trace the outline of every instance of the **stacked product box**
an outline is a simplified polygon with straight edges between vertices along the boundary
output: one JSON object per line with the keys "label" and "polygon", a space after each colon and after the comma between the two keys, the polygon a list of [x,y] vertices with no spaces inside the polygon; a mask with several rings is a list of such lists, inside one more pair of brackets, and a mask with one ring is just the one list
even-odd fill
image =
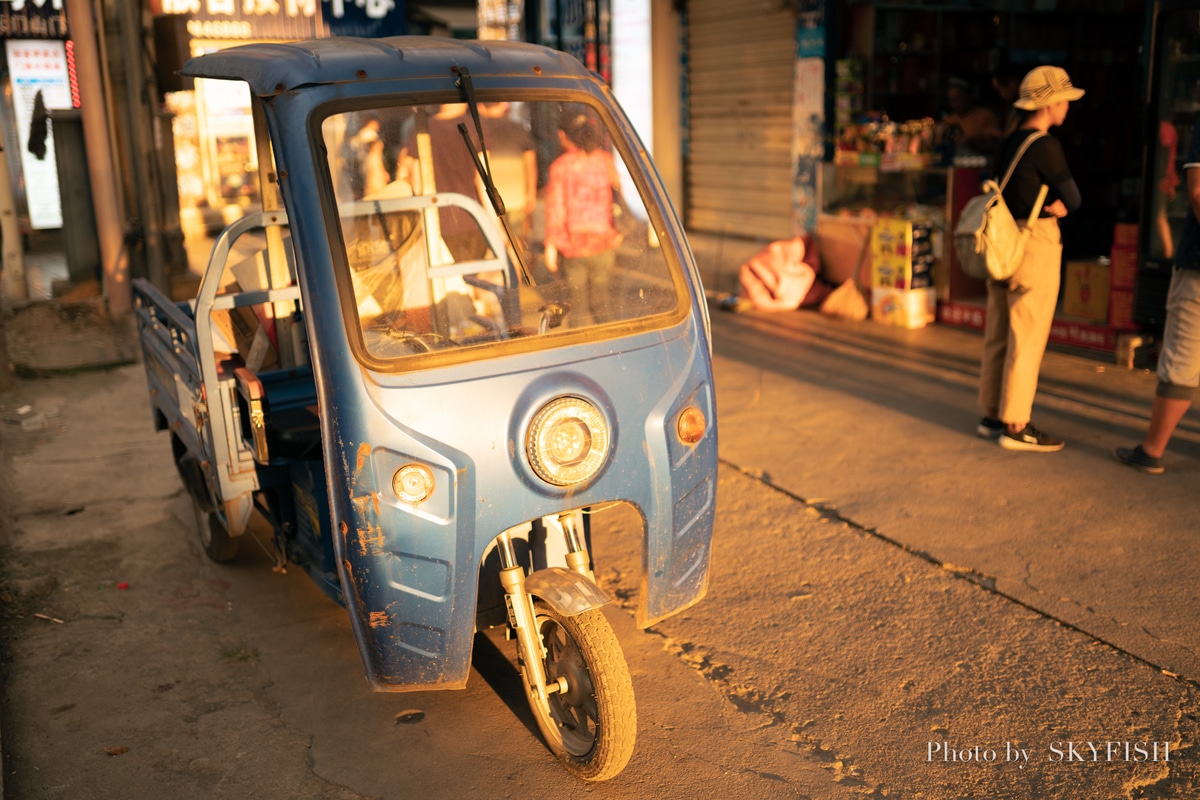
{"label": "stacked product box", "polygon": [[904,219],[880,218],[873,227],[871,240],[872,258],[872,317],[879,321],[907,328],[922,327],[936,318],[936,297],[933,281],[933,269],[936,258],[933,251],[932,238],[932,224],[927,221],[912,221]]}
{"label": "stacked product box", "polygon": [[872,232],[872,288],[880,287],[907,290],[930,287],[933,283],[933,267],[935,259],[932,242],[932,224],[927,221],[916,221],[882,217],[874,224]]}
{"label": "stacked product box", "polygon": [[1105,325],[1109,320],[1110,308],[1110,266],[1106,257],[1086,260],[1073,260],[1065,263],[1065,280],[1062,292],[1062,311],[1063,315]]}
{"label": "stacked product box", "polygon": [[1138,225],[1129,223],[1119,223],[1114,226],[1114,235],[1110,258],[1109,324],[1116,330],[1134,330],[1137,326],[1133,319],[1134,293],[1138,267]]}

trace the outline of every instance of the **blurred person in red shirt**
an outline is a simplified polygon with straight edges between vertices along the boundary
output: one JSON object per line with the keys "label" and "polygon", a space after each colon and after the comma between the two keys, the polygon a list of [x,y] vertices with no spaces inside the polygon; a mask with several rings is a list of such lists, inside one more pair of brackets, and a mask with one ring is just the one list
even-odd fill
{"label": "blurred person in red shirt", "polygon": [[614,226],[613,205],[620,183],[613,155],[602,146],[602,135],[599,122],[586,113],[570,113],[560,125],[559,140],[564,152],[551,163],[545,191],[546,216],[545,255],[547,269],[552,273],[561,273],[567,284],[569,302],[579,311],[585,305],[598,323],[611,317],[610,285],[617,249],[623,238]]}

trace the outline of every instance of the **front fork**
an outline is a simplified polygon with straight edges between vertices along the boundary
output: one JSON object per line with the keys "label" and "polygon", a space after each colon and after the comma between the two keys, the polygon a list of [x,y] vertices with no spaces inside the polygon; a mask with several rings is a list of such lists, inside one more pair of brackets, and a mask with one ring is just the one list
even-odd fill
{"label": "front fork", "polygon": [[[547,686],[544,663],[547,654],[537,625],[532,596],[526,589],[526,575],[524,567],[518,563],[513,545],[511,531],[505,531],[497,538],[498,550],[501,564],[500,579],[505,592],[509,611],[509,622],[517,637],[519,652],[524,665],[524,678],[541,703],[545,703],[549,695],[567,690],[566,677],[561,677]],[[556,531],[561,534],[566,547],[565,560],[569,568],[594,583],[594,575],[590,567],[590,558],[582,533],[582,512],[577,510],[563,514],[543,517],[542,521],[549,535]]]}

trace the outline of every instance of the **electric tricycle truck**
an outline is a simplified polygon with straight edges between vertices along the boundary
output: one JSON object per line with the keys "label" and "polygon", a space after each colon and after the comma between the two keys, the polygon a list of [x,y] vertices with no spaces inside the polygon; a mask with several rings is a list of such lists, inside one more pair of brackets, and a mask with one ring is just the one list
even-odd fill
{"label": "electric tricycle truck", "polygon": [[219,81],[243,81],[257,136],[246,157],[259,176],[261,202],[219,233],[195,299],[176,303],[144,279],[135,282],[135,304],[155,424],[169,433],[178,471],[192,499],[202,546],[213,561],[229,561],[249,538],[267,544],[279,568],[300,566],[328,596],[346,607],[369,685],[380,692],[465,687],[475,631],[502,624],[513,637],[525,692],[549,749],[582,780],[605,781],[621,771],[633,752],[636,724],[632,681],[618,642],[600,607],[610,599],[593,577],[590,518],[620,503],[633,507],[642,521],[643,572],[635,619],[644,628],[699,601],[706,592],[715,501],[717,442],[708,319],[704,296],[684,233],[645,149],[606,86],[572,57],[533,44],[399,37],[242,45],[195,57],[182,70],[203,93]]}

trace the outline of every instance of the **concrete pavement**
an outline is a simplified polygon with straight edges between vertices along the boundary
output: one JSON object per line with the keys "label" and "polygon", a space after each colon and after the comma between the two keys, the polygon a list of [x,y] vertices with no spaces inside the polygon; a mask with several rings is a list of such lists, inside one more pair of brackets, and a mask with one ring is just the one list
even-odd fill
{"label": "concrete pavement", "polygon": [[1110,448],[1139,442],[1146,424],[1155,383],[1152,372],[1122,369],[1100,360],[1051,350],[1046,357],[1033,417],[1038,426],[1068,441],[1062,453],[1013,453],[976,437],[979,335],[942,326],[909,331],[869,322],[849,323],[799,311],[785,314],[714,314],[719,424],[723,433],[737,427],[738,436],[722,436],[721,458],[800,498],[965,576],[994,591],[1192,683],[1200,684],[1200,593],[1196,578],[1200,541],[1195,534],[1196,481],[1200,468],[1200,415],[1189,411],[1166,454],[1166,475],[1149,477],[1114,462]]}

